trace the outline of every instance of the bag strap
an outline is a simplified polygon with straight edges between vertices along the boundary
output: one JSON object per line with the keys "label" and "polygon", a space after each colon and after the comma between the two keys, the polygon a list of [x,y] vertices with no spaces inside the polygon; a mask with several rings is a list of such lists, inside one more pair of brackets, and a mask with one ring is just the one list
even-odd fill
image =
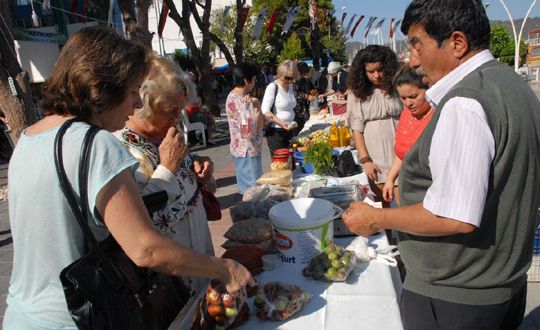
{"label": "bag strap", "polygon": [[271,112],[275,115],[277,114],[273,111],[275,107],[275,104],[278,93],[279,85],[275,82],[272,83],[275,85],[275,90],[274,97],[271,109]]}
{"label": "bag strap", "polygon": [[96,133],[101,129],[93,124],[86,133],[83,142],[79,165],[79,180],[80,202],[78,202],[74,191],[67,177],[63,163],[63,155],[62,140],[67,130],[73,123],[77,119],[70,119],[62,124],[55,138],[54,147],[54,159],[56,171],[59,178],[61,188],[72,212],[80,228],[91,251],[95,252],[100,262],[104,275],[114,288],[118,288],[125,282],[114,266],[106,256],[97,241],[88,224],[88,215],[90,214],[87,195],[88,169],[92,143]]}

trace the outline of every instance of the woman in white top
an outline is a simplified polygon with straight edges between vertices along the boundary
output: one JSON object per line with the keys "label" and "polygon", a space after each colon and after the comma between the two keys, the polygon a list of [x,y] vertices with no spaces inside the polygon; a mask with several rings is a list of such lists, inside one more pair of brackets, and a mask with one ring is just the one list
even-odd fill
{"label": "woman in white top", "polygon": [[293,123],[295,115],[294,109],[296,105],[296,101],[293,83],[300,76],[295,63],[290,60],[286,60],[278,66],[276,80],[268,85],[265,91],[261,107],[262,111],[266,118],[271,124],[266,129],[265,133],[270,151],[270,155],[273,156],[275,150],[282,148],[288,148],[292,136],[292,132],[295,126]]}

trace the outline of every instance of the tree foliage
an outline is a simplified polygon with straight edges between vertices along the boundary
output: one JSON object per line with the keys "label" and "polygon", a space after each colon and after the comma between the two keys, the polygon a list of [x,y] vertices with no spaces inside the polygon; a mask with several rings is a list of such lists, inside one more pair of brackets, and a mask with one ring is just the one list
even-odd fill
{"label": "tree foliage", "polygon": [[194,69],[195,69],[195,67],[192,60],[191,61],[190,55],[182,50],[176,49],[172,55],[173,60],[185,71],[190,71]]}
{"label": "tree foliage", "polygon": [[347,62],[348,59],[345,47],[345,39],[342,35],[332,36],[324,35],[321,39],[323,46],[330,51],[332,56],[335,61],[343,62]]}
{"label": "tree foliage", "polygon": [[[282,54],[288,42],[292,35],[296,34],[304,53],[303,59],[320,57],[323,50],[328,49],[332,54],[334,58],[346,59],[344,39],[338,35],[337,21],[328,14],[325,19],[325,30],[322,32],[322,10],[318,10],[317,25],[315,30],[311,30],[311,26],[309,14],[309,0],[253,0],[253,5],[249,13],[249,17],[243,30],[243,38],[244,60],[259,64],[276,63],[282,58],[287,58],[291,56],[290,49]],[[214,20],[212,28],[212,32],[218,36],[231,50],[235,42],[234,31],[237,14],[237,9],[233,6],[226,17],[223,17],[223,9],[214,10]],[[300,5],[300,11],[292,26],[286,34],[282,34],[283,26],[287,16],[287,8]],[[262,31],[258,40],[251,37],[258,13],[265,7],[268,8],[263,22]],[[277,8],[281,9],[271,34],[267,33],[266,29],[270,16]],[[318,8],[334,9],[334,4],[329,0],[318,0]],[[224,19],[224,30],[220,29]]]}
{"label": "tree foliage", "polygon": [[[508,31],[507,27],[503,24],[496,23],[491,25],[491,38],[489,47],[494,57],[498,59],[502,62],[512,65],[514,64],[515,50],[515,42]],[[523,41],[520,44],[520,53],[521,63],[524,63],[524,59],[526,55],[526,46]]]}
{"label": "tree foliage", "polygon": [[280,63],[286,60],[301,60],[305,58],[305,53],[302,47],[301,42],[297,34],[293,32],[287,40],[282,51],[278,57],[278,62]]}

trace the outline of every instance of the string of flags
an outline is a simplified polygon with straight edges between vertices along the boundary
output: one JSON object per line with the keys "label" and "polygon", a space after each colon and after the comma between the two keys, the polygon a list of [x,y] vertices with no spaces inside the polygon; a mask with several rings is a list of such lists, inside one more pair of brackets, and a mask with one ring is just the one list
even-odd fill
{"label": "string of flags", "polygon": [[[259,39],[263,31],[269,34],[273,32],[277,19],[284,8],[277,8],[270,13],[265,6],[259,12],[254,20],[254,27],[249,37]],[[361,23],[367,16],[353,13],[342,12],[341,17],[341,33],[346,37],[353,38]],[[316,2],[312,0],[309,3],[308,13],[310,20],[311,29],[314,30],[318,22],[319,12],[321,13],[320,17],[321,31],[325,31],[325,25],[327,16],[333,17],[335,13],[335,9],[318,8]],[[385,17],[370,16],[365,27],[364,39],[369,35],[378,35],[386,21]],[[286,18],[281,33],[284,34],[288,33],[300,11],[301,6],[296,6],[286,8]],[[158,35],[161,37],[169,9],[164,0],[159,20],[158,27]],[[390,18],[389,31],[389,37],[393,39],[401,24],[401,19]],[[247,21],[251,7],[242,7],[238,12],[242,15],[240,20],[242,29]],[[224,6],[221,22],[220,31],[224,31],[225,18],[230,12],[232,6]],[[264,21],[269,14],[269,18],[264,29]]]}

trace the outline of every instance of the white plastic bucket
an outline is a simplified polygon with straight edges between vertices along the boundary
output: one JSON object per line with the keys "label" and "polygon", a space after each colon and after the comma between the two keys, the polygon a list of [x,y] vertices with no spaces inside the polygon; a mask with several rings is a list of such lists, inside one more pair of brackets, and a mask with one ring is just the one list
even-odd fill
{"label": "white plastic bucket", "polygon": [[274,229],[274,243],[276,247],[281,254],[280,258],[282,263],[289,266],[297,268],[303,268],[307,266],[310,260],[321,252],[327,245],[329,240],[333,240],[333,220],[341,215],[342,209],[330,202],[322,199],[312,198],[300,198],[279,203],[273,206],[269,212],[269,217]]}

